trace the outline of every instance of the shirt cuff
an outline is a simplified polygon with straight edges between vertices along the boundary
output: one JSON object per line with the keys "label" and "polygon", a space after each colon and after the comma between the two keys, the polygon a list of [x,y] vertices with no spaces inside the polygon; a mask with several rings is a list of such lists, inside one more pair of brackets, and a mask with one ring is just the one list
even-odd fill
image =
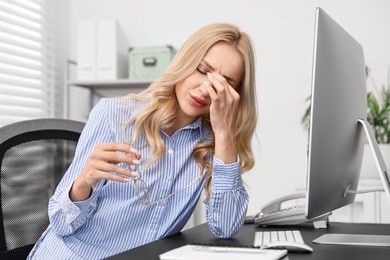
{"label": "shirt cuff", "polygon": [[61,200],[60,203],[62,209],[65,214],[67,224],[71,224],[81,213],[83,209],[85,211],[86,203],[90,198],[84,201],[80,202],[74,202],[70,200],[69,196],[69,192],[70,188],[67,190],[65,190]]}
{"label": "shirt cuff", "polygon": [[223,191],[234,190],[238,188],[242,185],[241,173],[240,168],[240,159],[237,154],[237,161],[230,164],[226,164],[221,160],[214,155],[213,162],[213,169],[211,185],[211,189],[214,191]]}
{"label": "shirt cuff", "polygon": [[90,207],[94,197],[96,196],[97,192],[102,185],[101,181],[96,187],[94,187],[91,193],[90,197],[85,200],[81,201],[74,202],[70,200],[69,193],[72,186],[67,190],[66,190],[60,203],[63,210],[66,214],[66,219],[68,224],[72,223],[79,215],[84,213],[85,214],[87,213]]}

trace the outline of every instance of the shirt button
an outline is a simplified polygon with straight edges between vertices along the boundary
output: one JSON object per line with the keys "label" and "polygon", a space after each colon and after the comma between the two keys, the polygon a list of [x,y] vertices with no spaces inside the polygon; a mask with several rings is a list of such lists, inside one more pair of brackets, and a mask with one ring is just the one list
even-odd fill
{"label": "shirt button", "polygon": [[218,213],[220,211],[218,209],[214,209],[213,211],[214,213]]}
{"label": "shirt button", "polygon": [[164,201],[160,201],[159,204],[161,206],[165,205],[164,204]]}
{"label": "shirt button", "polygon": [[172,148],[171,150],[170,148],[168,151],[169,154],[172,154],[173,152]]}

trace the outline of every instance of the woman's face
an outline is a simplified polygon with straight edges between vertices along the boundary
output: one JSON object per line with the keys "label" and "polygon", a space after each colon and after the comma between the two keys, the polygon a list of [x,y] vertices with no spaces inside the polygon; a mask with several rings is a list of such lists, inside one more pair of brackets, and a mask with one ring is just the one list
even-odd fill
{"label": "woman's face", "polygon": [[179,105],[179,114],[177,119],[180,121],[179,125],[183,126],[190,123],[200,116],[209,113],[211,101],[210,97],[208,95],[204,95],[205,82],[211,84],[207,76],[208,72],[218,73],[226,79],[228,84],[233,88],[236,89],[242,80],[244,72],[244,63],[238,51],[233,47],[227,43],[223,42],[218,42],[209,49],[195,71],[188,77],[176,85],[175,89],[176,95]]}

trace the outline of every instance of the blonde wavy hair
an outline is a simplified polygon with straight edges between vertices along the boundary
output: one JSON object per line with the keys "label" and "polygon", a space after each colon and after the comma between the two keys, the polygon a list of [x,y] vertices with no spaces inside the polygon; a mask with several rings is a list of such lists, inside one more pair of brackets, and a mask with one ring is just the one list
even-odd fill
{"label": "blonde wavy hair", "polygon": [[[237,142],[237,148],[240,160],[241,174],[251,169],[254,164],[254,158],[251,145],[251,140],[254,133],[257,120],[257,111],[255,87],[255,72],[254,51],[250,37],[245,33],[240,31],[239,28],[233,25],[224,23],[217,23],[203,27],[190,36],[176,54],[170,65],[162,76],[154,82],[145,90],[138,94],[128,94],[139,100],[150,101],[150,106],[138,113],[130,119],[129,123],[133,123],[133,128],[132,143],[135,143],[141,136],[146,139],[151,148],[151,153],[148,159],[148,163],[152,163],[161,157],[165,151],[165,145],[160,135],[160,130],[169,128],[175,121],[177,113],[178,104],[175,93],[175,85],[189,76],[195,71],[208,50],[216,43],[221,41],[231,44],[240,54],[244,62],[245,73],[242,81],[236,90],[240,96],[239,109],[235,126],[235,134]],[[193,155],[196,161],[200,164],[202,174],[206,169],[206,197],[210,195],[212,169],[211,160],[215,145],[213,140],[208,142],[201,140],[195,147],[193,151]],[[209,115],[204,115],[203,120],[207,125],[212,134]]]}

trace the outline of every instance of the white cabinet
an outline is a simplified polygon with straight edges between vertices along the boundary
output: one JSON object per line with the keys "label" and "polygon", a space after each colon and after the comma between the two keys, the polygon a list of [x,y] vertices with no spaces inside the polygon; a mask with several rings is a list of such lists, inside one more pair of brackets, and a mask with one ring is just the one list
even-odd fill
{"label": "white cabinet", "polygon": [[64,95],[64,110],[65,118],[70,118],[70,110],[74,105],[84,101],[85,99],[77,97],[77,95],[71,95],[72,89],[76,87],[79,88],[83,88],[89,90],[89,94],[88,109],[84,114],[88,113],[90,109],[94,106],[97,100],[103,97],[123,96],[129,93],[137,93],[143,90],[151,84],[154,81],[150,79],[141,80],[143,79],[117,79],[119,80],[107,81],[82,81],[68,82],[66,85],[66,89]]}

